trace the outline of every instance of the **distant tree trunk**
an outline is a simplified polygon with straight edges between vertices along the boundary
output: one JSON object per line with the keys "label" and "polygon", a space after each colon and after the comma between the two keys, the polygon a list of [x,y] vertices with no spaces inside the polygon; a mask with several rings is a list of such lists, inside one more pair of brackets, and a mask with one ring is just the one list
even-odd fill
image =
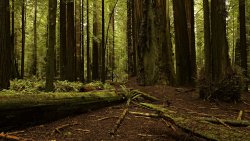
{"label": "distant tree trunk", "polygon": [[26,28],[25,24],[26,20],[25,22],[26,12],[25,8],[26,10],[26,4],[25,6],[26,0],[22,0],[22,46],[21,61],[21,79],[25,78],[24,77],[24,64],[25,50],[25,26]]}
{"label": "distant tree trunk", "polygon": [[133,1],[129,0],[127,0],[127,50],[128,54],[127,52],[128,56],[128,74],[131,76],[133,73],[133,42],[132,27],[132,11]]}
{"label": "distant tree trunk", "polygon": [[67,43],[66,34],[66,0],[60,0],[60,76],[61,80],[66,80],[66,61],[67,63],[66,56],[66,47]]}
{"label": "distant tree trunk", "polygon": [[205,76],[208,81],[211,81],[212,79],[212,57],[211,55],[212,51],[210,43],[211,41],[210,28],[211,30],[210,25],[210,18],[209,1],[207,0],[203,0],[203,5],[204,21],[204,42],[205,58],[205,74],[206,74]]}
{"label": "distant tree trunk", "polygon": [[106,73],[105,69],[106,71],[105,62],[105,52],[106,48],[105,43],[105,5],[104,0],[102,0],[102,53],[101,55],[102,59],[102,63],[101,76],[101,80],[104,84],[106,77]]}
{"label": "distant tree trunk", "polygon": [[90,27],[89,23],[90,25],[89,18],[89,0],[87,0],[87,51],[86,49],[87,53],[87,82],[90,82],[91,81],[91,77],[90,62]]}
{"label": "distant tree trunk", "polygon": [[80,78],[81,82],[84,82],[85,81],[84,76],[84,55],[85,57],[84,52],[84,0],[81,0],[81,12],[80,16],[81,22],[81,36],[80,34],[81,38],[81,44],[80,42],[81,46],[81,61],[80,74]]}
{"label": "distant tree trunk", "polygon": [[92,50],[93,56],[92,55],[93,60],[92,77],[93,80],[99,80],[99,37],[98,39],[99,35],[99,28],[98,15],[97,13],[98,9],[97,2],[98,4],[97,0],[94,0],[93,5],[94,8],[93,13],[93,40],[92,38],[93,44],[93,52]]}
{"label": "distant tree trunk", "polygon": [[191,85],[193,84],[193,80],[192,75],[193,74],[192,70],[191,56],[189,44],[189,39],[187,27],[187,21],[185,7],[185,1],[181,0],[173,0],[174,17],[175,33],[175,38],[176,58],[176,68],[177,84],[180,85]]}
{"label": "distant tree trunk", "polygon": [[191,69],[191,84],[192,82],[194,86],[195,85],[195,81],[197,77],[197,73],[196,58],[195,41],[194,23],[194,0],[185,0],[185,6],[187,22],[187,26],[189,42],[190,61],[191,67],[190,65]]}
{"label": "distant tree trunk", "polygon": [[162,54],[164,59],[164,55],[165,57],[166,62],[164,71],[166,71],[166,76],[169,82],[169,84],[173,86],[176,82],[175,81],[175,72],[174,68],[173,53],[172,43],[171,39],[170,30],[170,19],[169,10],[170,4],[169,0],[166,0],[166,3],[163,5],[166,5],[166,10],[165,8],[166,13],[165,18],[166,16],[166,23],[165,21],[166,27],[166,47],[163,47],[164,50],[163,51],[164,53]]}
{"label": "distant tree trunk", "polygon": [[56,22],[57,4],[57,0],[49,0],[49,8],[48,28],[48,45],[46,59],[47,57],[46,68],[46,91],[53,91],[54,89],[53,80],[54,82],[55,70],[54,68],[55,64],[54,60],[55,56],[55,52],[56,38]]}
{"label": "distant tree trunk", "polygon": [[115,62],[115,13],[113,13],[112,24],[112,53],[111,57],[112,55],[111,60],[112,60],[111,63],[112,71],[111,74],[112,72],[111,76],[112,74],[111,78],[113,82],[114,80],[114,76]]}
{"label": "distant tree trunk", "polygon": [[[245,6],[245,0],[239,0],[239,14],[240,30],[240,55],[241,61],[240,65],[244,71],[243,73],[247,78],[247,52],[246,35],[246,23]],[[248,86],[247,83],[244,87],[244,90],[246,91],[248,90]]]}
{"label": "distant tree trunk", "polygon": [[34,43],[32,57],[33,55],[32,60],[31,73],[32,75],[36,75],[37,71],[37,25],[36,27],[37,23],[37,0],[35,0],[34,3],[34,20],[33,24],[34,32]]}
{"label": "distant tree trunk", "polygon": [[139,22],[139,20],[137,9],[139,8],[135,7],[138,5],[135,2],[135,0],[132,0],[132,40],[133,38],[132,43],[132,54],[133,70],[132,75],[135,76],[137,75],[137,66],[138,62],[137,57],[138,59],[137,52],[137,45],[138,37],[137,26],[139,29],[138,23],[137,25],[136,18]]}
{"label": "distant tree trunk", "polygon": [[10,15],[9,0],[1,0],[0,3],[0,43],[0,91],[4,89],[8,89],[10,85],[10,81],[11,71],[11,50],[12,48],[10,46]]}
{"label": "distant tree trunk", "polygon": [[19,75],[18,68],[16,60],[15,49],[15,40],[16,42],[15,35],[15,2],[16,1],[12,0],[12,5],[11,18],[12,22],[11,27],[12,31],[11,29],[11,38],[10,42],[11,46],[11,79],[19,78],[20,77]]}
{"label": "distant tree trunk", "polygon": [[75,48],[75,43],[74,35],[75,37],[74,28],[74,0],[68,0],[67,3],[67,23],[66,28],[67,26],[67,33],[66,31],[67,36],[66,56],[66,68],[65,66],[66,72],[66,80],[71,81],[75,81]]}

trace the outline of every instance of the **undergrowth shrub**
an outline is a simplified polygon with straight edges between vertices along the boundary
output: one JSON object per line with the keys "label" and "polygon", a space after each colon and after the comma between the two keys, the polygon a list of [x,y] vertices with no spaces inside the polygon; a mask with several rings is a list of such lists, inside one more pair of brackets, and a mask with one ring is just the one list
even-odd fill
{"label": "undergrowth shrub", "polygon": [[236,102],[241,100],[241,92],[242,92],[247,80],[245,77],[241,68],[236,66],[232,68],[232,71],[229,71],[223,79],[217,82],[212,82],[207,79],[204,72],[204,68],[200,73],[198,82],[199,86],[199,92],[200,98],[207,100],[216,100],[228,102]]}

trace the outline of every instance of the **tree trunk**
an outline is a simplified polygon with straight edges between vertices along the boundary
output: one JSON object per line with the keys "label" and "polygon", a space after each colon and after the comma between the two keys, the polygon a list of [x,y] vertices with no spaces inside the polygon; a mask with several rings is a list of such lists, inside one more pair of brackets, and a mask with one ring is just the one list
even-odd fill
{"label": "tree trunk", "polygon": [[34,32],[34,42],[32,56],[32,60],[31,73],[32,75],[36,75],[37,73],[37,0],[35,0],[34,3],[34,20],[33,24]]}
{"label": "tree trunk", "polygon": [[56,42],[56,22],[57,4],[57,0],[49,0],[49,8],[48,28],[48,44],[46,60],[47,60],[46,65],[47,66],[46,71],[46,91],[53,91],[54,87],[53,82],[54,82],[55,70],[54,68],[55,64],[54,60],[55,56],[55,51],[54,53]]}
{"label": "tree trunk", "polygon": [[85,81],[84,76],[85,72],[84,74],[84,55],[85,57],[84,52],[84,0],[81,0],[81,15],[80,13],[81,18],[80,16],[81,22],[81,36],[80,34],[81,38],[81,44],[80,42],[81,46],[81,61],[80,74],[80,78],[81,82],[84,82]]}
{"label": "tree trunk", "polygon": [[67,33],[66,31],[67,36],[66,56],[66,68],[65,66],[66,72],[66,80],[71,81],[75,81],[75,48],[74,32],[75,31],[74,28],[74,0],[68,0],[67,3],[67,23],[66,27]]}
{"label": "tree trunk", "polygon": [[98,8],[98,4],[97,0],[94,0],[93,7],[94,7],[93,14],[93,40],[92,38],[93,42],[93,57],[92,55],[93,61],[92,78],[94,80],[99,80],[99,34],[100,36],[99,28],[98,13],[97,14]]}
{"label": "tree trunk", "polygon": [[66,46],[67,42],[66,37],[66,0],[60,0],[60,76],[61,80],[66,80],[66,61],[67,63],[66,56]]}
{"label": "tree trunk", "polygon": [[230,64],[228,50],[228,45],[226,33],[226,18],[224,13],[226,13],[226,4],[225,0],[217,1],[219,0],[211,0],[211,35],[212,63],[212,80],[216,82],[218,82],[223,79],[226,75],[226,70],[229,69],[230,69]]}
{"label": "tree trunk", "polygon": [[133,1],[129,0],[127,0],[127,50],[128,54],[127,52],[128,56],[128,75],[131,76],[132,76],[133,72],[133,42],[132,27],[132,11]]}
{"label": "tree trunk", "polygon": [[0,3],[0,43],[0,91],[3,89],[8,89],[10,85],[10,81],[11,63],[11,52],[14,52],[10,50],[12,49],[10,46],[10,13],[9,0],[1,0]]}
{"label": "tree trunk", "polygon": [[90,25],[89,18],[89,0],[87,0],[87,51],[86,49],[87,53],[87,82],[90,82],[91,81],[91,77],[90,62],[90,27],[89,23]]}
{"label": "tree trunk", "polygon": [[106,50],[105,39],[105,5],[104,0],[102,0],[102,55],[101,53],[102,61],[101,76],[101,81],[104,83],[106,79],[106,73],[105,69],[106,71],[105,62],[105,54]]}
{"label": "tree trunk", "polygon": [[205,58],[205,76],[208,81],[211,81],[212,79],[212,57],[211,55],[212,51],[210,43],[211,41],[210,28],[211,30],[210,25],[210,18],[209,1],[207,0],[203,0],[203,5],[204,21],[204,42]]}
{"label": "tree trunk", "polygon": [[196,58],[195,41],[194,24],[194,0],[185,0],[185,7],[187,22],[187,26],[189,42],[190,61],[191,67],[190,65],[191,71],[191,84],[192,82],[194,86],[195,85],[195,81],[197,77],[197,73]]}
{"label": "tree trunk", "polygon": [[0,95],[0,99],[5,99],[0,101],[0,119],[1,117],[0,124],[0,130],[2,131],[10,128],[24,126],[30,124],[39,124],[47,122],[68,116],[78,114],[92,110],[97,108],[101,108],[105,106],[121,102],[125,100],[122,95],[117,94],[117,92],[113,91],[94,91],[96,92],[73,93],[60,93],[32,95]]}
{"label": "tree trunk", "polygon": [[173,1],[174,17],[175,34],[176,62],[176,66],[177,84],[180,85],[188,85],[193,84],[193,80],[192,75],[193,74],[192,69],[192,64],[190,55],[191,56],[189,44],[189,39],[187,27],[187,21],[185,7],[185,1],[183,0],[175,0]]}
{"label": "tree trunk", "polygon": [[[245,18],[246,20],[245,9],[245,0],[239,0],[239,14],[240,30],[240,59],[241,57],[240,62],[241,62],[240,65],[243,70],[243,74],[244,74],[246,78],[247,76],[247,52],[246,35],[246,22]],[[244,89],[246,91],[248,91],[248,86],[249,85],[245,84]]]}
{"label": "tree trunk", "polygon": [[26,21],[25,22],[26,12],[26,4],[25,6],[26,0],[22,0],[22,45],[21,60],[21,79],[25,78],[24,77],[24,65],[25,61],[24,63],[25,51],[25,29],[26,25],[25,27]]}

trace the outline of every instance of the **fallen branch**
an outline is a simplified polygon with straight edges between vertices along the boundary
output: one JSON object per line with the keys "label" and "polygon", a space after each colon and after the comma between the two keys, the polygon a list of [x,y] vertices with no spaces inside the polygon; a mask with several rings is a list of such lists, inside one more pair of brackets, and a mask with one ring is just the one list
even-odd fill
{"label": "fallen branch", "polygon": [[15,135],[10,135],[2,133],[0,133],[0,140],[14,141],[34,141],[31,139],[26,139],[21,137],[13,136]]}
{"label": "fallen branch", "polygon": [[243,110],[240,110],[239,114],[238,115],[237,120],[242,120],[243,112],[244,114]]}
{"label": "fallen branch", "polygon": [[121,125],[125,118],[128,112],[128,108],[130,104],[131,100],[132,99],[128,99],[127,102],[126,107],[121,115],[117,121],[114,128],[110,133],[113,137],[114,136]]}
{"label": "fallen branch", "polygon": [[159,99],[146,93],[142,92],[138,90],[133,90],[130,92],[136,94],[139,95],[137,94],[142,95],[140,96],[147,100],[154,101],[161,101]]}
{"label": "fallen branch", "polygon": [[223,122],[228,125],[238,127],[245,127],[250,126],[250,121],[244,120],[234,120],[220,119],[220,120],[219,122],[217,117],[217,119],[211,118],[199,118],[200,120],[207,121],[212,123],[219,124],[222,122]]}
{"label": "fallen branch", "polygon": [[107,119],[116,118],[120,118],[116,116],[111,116],[113,117],[104,117],[96,120],[98,121],[107,120]]}
{"label": "fallen branch", "polygon": [[56,128],[55,129],[52,134],[56,132],[59,133],[61,133],[61,129],[62,130],[71,126],[78,125],[78,123],[70,123],[72,124],[67,124],[60,126]]}
{"label": "fallen branch", "polygon": [[140,116],[148,117],[155,118],[159,118],[159,115],[154,113],[148,113],[134,112],[130,112],[132,111],[128,112],[133,115]]}
{"label": "fallen branch", "polygon": [[[142,105],[155,111],[159,113],[160,117],[161,117],[169,122],[174,125],[181,129],[185,132],[190,133],[198,137],[201,137],[208,140],[219,140],[226,141],[234,139],[233,140],[235,141],[250,140],[250,133],[243,131],[237,130],[237,132],[235,132],[235,130],[230,129],[223,126],[217,126],[207,121],[212,121],[220,124],[222,123],[218,121],[218,119],[204,118],[195,118],[192,116],[183,115],[179,113],[168,112],[170,111],[160,105],[156,105],[147,103],[139,103]],[[250,127],[249,126],[249,121],[238,121],[232,120],[234,121],[224,120],[220,119],[222,121],[226,124],[231,125],[242,125]],[[210,129],[208,130],[203,130],[205,129]]]}

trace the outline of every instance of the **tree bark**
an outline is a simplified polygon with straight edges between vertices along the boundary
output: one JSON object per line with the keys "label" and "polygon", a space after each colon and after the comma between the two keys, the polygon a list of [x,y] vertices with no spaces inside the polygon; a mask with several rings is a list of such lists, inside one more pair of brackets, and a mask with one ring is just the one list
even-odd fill
{"label": "tree bark", "polygon": [[102,55],[101,53],[102,60],[101,58],[102,62],[101,75],[101,81],[104,83],[106,79],[106,73],[105,69],[106,71],[105,60],[106,49],[105,40],[105,5],[104,0],[102,0]]}
{"label": "tree bark", "polygon": [[35,0],[34,3],[34,20],[33,24],[34,32],[34,42],[32,56],[32,63],[31,70],[31,74],[36,76],[37,72],[37,0]]}
{"label": "tree bark", "polygon": [[43,94],[35,95],[31,94],[23,95],[0,95],[0,98],[6,100],[1,100],[0,103],[1,107],[0,108],[0,130],[2,131],[10,128],[24,126],[30,124],[39,124],[47,122],[68,116],[78,114],[109,105],[122,102],[125,100],[122,95],[117,94],[117,92],[113,91],[94,91],[96,92],[73,93],[63,93]]}
{"label": "tree bark", "polygon": [[25,26],[26,22],[25,20],[26,16],[26,0],[22,0],[22,45],[21,60],[21,79],[25,78],[24,77],[24,67],[25,61],[24,63],[25,53],[25,32],[26,24]]}
{"label": "tree bark", "polygon": [[89,0],[87,0],[87,50],[86,48],[87,54],[87,82],[90,82],[91,80],[91,71],[90,68],[91,70],[90,65],[90,27],[89,23],[90,25],[89,18]]}
{"label": "tree bark", "polygon": [[98,12],[97,13],[98,9],[98,4],[97,0],[94,0],[93,7],[94,7],[93,14],[93,40],[92,38],[93,42],[93,61],[92,78],[94,80],[99,80],[99,44],[100,46],[99,40],[99,36],[100,34],[99,29]]}
{"label": "tree bark", "polygon": [[175,39],[176,57],[176,68],[177,84],[180,85],[191,85],[193,84],[193,80],[192,75],[193,74],[192,69],[192,64],[190,55],[191,56],[189,44],[189,39],[187,27],[187,21],[185,7],[185,1],[183,0],[175,0],[173,1],[174,17]]}
{"label": "tree bark", "polygon": [[74,41],[75,43],[74,35],[75,37],[74,28],[75,27],[74,20],[74,0],[68,0],[67,3],[67,19],[66,32],[67,36],[66,53],[66,72],[66,80],[71,81],[75,81],[75,45]]}
{"label": "tree bark", "polygon": [[66,56],[66,46],[67,42],[66,35],[66,0],[60,0],[60,79],[62,80],[66,80],[66,61],[67,63]]}
{"label": "tree bark", "polygon": [[[245,0],[239,0],[239,14],[240,30],[240,55],[241,61],[240,65],[243,70],[243,74],[245,75],[245,77],[249,76],[247,74],[247,46],[246,42],[247,44],[246,37],[246,23],[245,6]],[[246,91],[248,91],[248,86],[249,85],[245,84],[244,89]]]}
{"label": "tree bark", "polygon": [[48,46],[46,58],[47,62],[46,63],[46,85],[45,87],[46,91],[53,91],[54,89],[54,83],[53,85],[55,74],[55,60],[54,62],[55,57],[55,53],[56,37],[56,22],[57,4],[57,0],[49,0],[49,10],[48,27]]}
{"label": "tree bark", "polygon": [[0,3],[0,43],[0,91],[3,89],[8,89],[10,85],[10,81],[11,63],[11,50],[12,48],[10,46],[10,13],[9,0],[1,0]]}

